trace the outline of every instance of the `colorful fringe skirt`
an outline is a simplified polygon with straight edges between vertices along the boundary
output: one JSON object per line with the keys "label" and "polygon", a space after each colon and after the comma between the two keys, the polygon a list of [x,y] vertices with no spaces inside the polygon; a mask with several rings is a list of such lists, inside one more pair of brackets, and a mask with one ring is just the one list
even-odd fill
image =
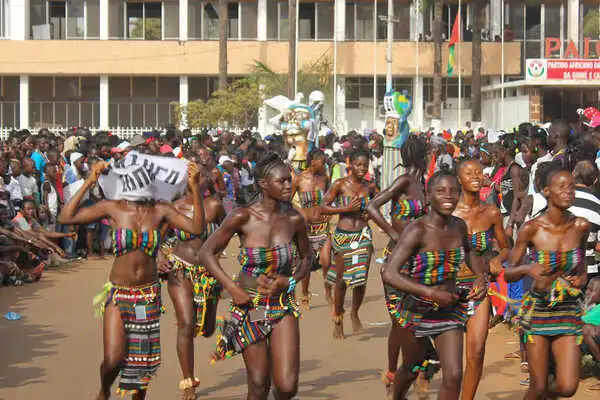
{"label": "colorful fringe skirt", "polygon": [[[345,231],[337,228],[332,235],[332,256],[343,255],[344,265],[343,281],[351,288],[362,286],[366,284],[368,268],[369,258],[372,252],[372,231],[367,225],[362,231]],[[337,267],[334,262],[329,268],[327,276],[327,282],[331,285],[335,285],[337,281]]]}
{"label": "colorful fringe skirt", "polygon": [[577,338],[577,343],[580,344],[582,339],[583,322],[581,319],[583,312],[579,302],[579,296],[567,296],[562,301],[552,304],[550,293],[541,293],[532,290],[524,295],[518,316],[518,329],[523,334],[524,342],[533,341],[533,336],[554,336],[575,335]]}
{"label": "colorful fringe skirt", "polygon": [[107,305],[115,305],[119,309],[123,323],[126,337],[126,344],[124,358],[120,371],[120,381],[117,393],[121,395],[127,395],[136,393],[147,388],[151,379],[156,373],[161,362],[160,331],[160,317],[162,312],[161,303],[161,284],[157,282],[139,287],[127,287],[117,286],[110,283],[105,284],[102,293],[95,297],[94,304],[99,307],[99,314],[103,314]]}
{"label": "colorful fringe skirt", "polygon": [[268,339],[275,325],[285,317],[291,315],[297,318],[301,315],[293,294],[284,293],[270,297],[264,297],[255,290],[251,289],[246,289],[252,300],[249,306],[242,307],[232,304],[230,305],[231,319],[217,318],[217,342],[215,351],[211,359],[211,363],[241,354],[245,349],[251,345]]}
{"label": "colorful fringe skirt", "polygon": [[466,303],[457,303],[447,307],[437,307],[432,303],[426,300],[421,299],[411,294],[398,292],[399,298],[395,299],[393,306],[388,306],[388,310],[395,320],[403,327],[411,329],[415,337],[434,337],[444,332],[455,329],[463,329],[468,319]]}
{"label": "colorful fringe skirt", "polygon": [[190,264],[171,253],[166,256],[173,270],[182,270],[185,278],[191,281],[193,288],[193,299],[196,312],[195,325],[195,336],[199,336],[204,334],[206,312],[210,303],[215,305],[220,297],[222,291],[222,287],[203,266]]}
{"label": "colorful fringe skirt", "polygon": [[[458,287],[468,289],[469,293],[473,288],[476,277],[474,276],[465,277],[457,278],[456,282]],[[468,306],[467,313],[469,317],[475,314],[476,311],[481,304],[485,298],[472,302],[474,303],[469,303]]]}
{"label": "colorful fringe skirt", "polygon": [[329,237],[329,222],[324,222],[320,223],[312,223],[308,225],[308,237],[311,244],[312,248],[315,253],[315,258],[313,264],[312,271],[315,271],[321,268],[319,261],[319,257],[321,249],[322,249]]}
{"label": "colorful fringe skirt", "polygon": [[[403,298],[404,293],[400,291],[392,286],[384,283],[383,285],[384,291],[384,295],[386,307],[391,316],[395,319],[395,311],[399,301]],[[390,255],[396,243],[391,239],[386,246],[383,251],[384,263],[382,266],[383,267],[387,261],[388,256]]]}

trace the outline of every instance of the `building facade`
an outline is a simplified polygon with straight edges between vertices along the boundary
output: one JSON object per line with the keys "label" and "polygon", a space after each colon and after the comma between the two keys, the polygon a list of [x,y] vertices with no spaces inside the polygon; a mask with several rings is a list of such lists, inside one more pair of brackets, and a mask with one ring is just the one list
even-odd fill
{"label": "building facade", "polygon": [[[216,1],[184,0],[0,0],[0,48],[3,58],[0,68],[0,128],[23,128],[88,126],[103,129],[119,127],[157,127],[172,123],[173,102],[184,104],[195,99],[207,99],[217,86],[218,64],[218,5]],[[336,85],[334,99],[325,99],[328,105],[326,118],[339,129],[379,128],[383,124],[380,107],[385,88],[387,27],[382,20],[387,14],[387,1],[300,0],[298,7],[298,61],[300,65],[327,56],[335,60]],[[580,45],[587,37],[582,26],[595,14],[600,21],[599,0],[554,0],[531,6],[517,0],[490,0],[485,9],[484,27],[488,33],[482,47],[483,58],[482,73],[485,85],[484,120],[489,117],[498,127],[512,123],[511,118],[498,120],[496,108],[514,104],[519,116],[530,118],[521,105],[540,95],[540,89],[532,86],[519,86],[498,92],[500,83],[524,80],[525,59],[544,58],[548,37]],[[277,72],[286,72],[289,34],[288,1],[266,0],[230,1],[228,8],[228,72],[231,77],[245,76],[257,59]],[[394,0],[393,76],[395,89],[408,89],[414,98],[413,126],[427,127],[431,116],[434,45],[430,38],[433,21],[431,11],[421,12],[420,1]],[[448,38],[457,13],[461,11],[464,37],[457,49],[458,73],[443,78],[443,126],[459,126],[470,118],[471,45],[469,41],[470,5],[468,1],[445,1],[442,24],[443,38]],[[506,24],[512,32],[512,40],[499,41]],[[444,44],[441,64],[445,73],[448,53]],[[266,130],[266,117],[257,122],[259,130]],[[599,58],[595,46],[589,56]],[[588,93],[589,100],[598,101],[596,86],[596,97]],[[557,55],[564,55],[563,45]]]}

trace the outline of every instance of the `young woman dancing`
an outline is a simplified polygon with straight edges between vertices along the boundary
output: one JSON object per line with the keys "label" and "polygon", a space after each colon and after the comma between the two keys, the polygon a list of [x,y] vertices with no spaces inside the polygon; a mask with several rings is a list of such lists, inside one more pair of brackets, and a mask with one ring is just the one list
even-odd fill
{"label": "young woman dancing", "polygon": [[[504,232],[502,216],[499,209],[494,204],[484,204],[480,199],[480,190],[483,186],[484,178],[482,167],[478,160],[468,160],[460,164],[458,168],[458,177],[462,190],[459,202],[453,214],[466,222],[471,249],[477,256],[482,257],[486,274],[491,270],[492,275],[499,275],[503,269],[502,264],[508,257],[508,241]],[[469,319],[466,325],[466,366],[464,375],[461,400],[473,400],[482,375],[486,342],[488,334],[491,305],[490,299],[486,296],[481,301],[470,303]],[[472,290],[476,276],[467,265],[463,264],[459,272],[457,281],[459,286]],[[498,254],[494,256],[494,238],[497,244]]]}
{"label": "young woman dancing", "polygon": [[[330,232],[329,225],[329,217],[321,215],[319,211],[323,197],[329,186],[329,179],[326,172],[326,156],[320,149],[311,151],[308,155],[308,169],[296,176],[293,181],[292,198],[298,193],[301,207],[300,212],[308,223],[308,236],[315,255],[312,271],[315,271],[322,267],[325,280],[331,259],[331,243],[329,237]],[[310,294],[309,289],[310,275],[309,273],[301,283],[302,293],[300,300],[301,311],[308,310],[310,306]],[[325,291],[328,304],[332,304],[331,286],[325,283]]]}
{"label": "young woman dancing", "polygon": [[[367,211],[371,219],[390,236],[390,240],[384,251],[384,257],[387,258],[396,244],[406,225],[410,222],[424,215],[426,210],[423,180],[426,169],[424,154],[426,154],[427,146],[425,141],[414,135],[410,135],[401,149],[401,156],[406,173],[398,177],[392,184],[377,195],[369,204]],[[384,294],[387,308],[392,320],[391,330],[388,336],[388,371],[381,376],[389,396],[391,389],[397,367],[402,337],[405,330],[397,322],[394,316],[394,310],[402,294],[392,287],[384,284]],[[381,207],[389,201],[392,201],[391,214],[391,223],[387,222],[380,211]]]}
{"label": "young woman dancing", "polygon": [[[313,260],[313,252],[307,236],[307,227],[301,214],[291,207],[292,178],[290,167],[276,154],[270,153],[258,162],[255,169],[255,177],[260,188],[261,198],[250,205],[234,209],[227,217],[219,229],[209,237],[200,250],[200,261],[232,296],[231,314],[233,319],[224,322],[218,327],[217,346],[214,361],[242,353],[247,370],[248,400],[266,400],[269,393],[272,376],[275,399],[291,399],[296,395],[299,375],[299,336],[298,313],[294,295],[296,283],[304,278],[309,273]],[[241,249],[238,259],[243,268],[234,282],[221,266],[217,257],[229,243],[235,233],[240,237]]]}
{"label": "young woman dancing", "polygon": [[[401,292],[401,298],[394,311],[395,318],[402,327],[411,328],[401,341],[403,362],[401,368],[396,371],[393,388],[393,400],[405,400],[411,385],[417,377],[419,371],[426,367],[425,347],[430,337],[434,339],[439,355],[443,377],[439,398],[446,400],[455,400],[459,398],[462,376],[462,357],[463,331],[467,318],[467,301],[481,299],[487,290],[486,281],[481,259],[472,252],[466,225],[462,220],[452,215],[459,199],[459,185],[456,177],[444,168],[434,174],[428,183],[427,196],[430,208],[426,215],[408,225],[382,270],[382,280]],[[457,290],[456,277],[467,254],[469,258],[469,264],[478,277],[471,292]]]}
{"label": "young woman dancing", "polygon": [[[199,235],[175,228],[171,229],[169,238],[163,243],[157,261],[161,272],[168,271],[168,292],[173,303],[177,320],[177,352],[183,378],[179,385],[184,400],[196,400],[195,389],[201,381],[194,376],[194,347],[193,338],[199,336],[210,337],[215,329],[216,313],[221,287],[200,263],[197,251],[205,240],[216,230],[226,214],[220,201],[214,197],[206,197],[203,201],[203,207],[202,214],[206,223],[206,229]],[[183,214],[189,216],[194,214],[194,190],[204,192],[204,185],[200,184],[198,188],[194,189],[189,186],[185,197],[175,202],[173,207]],[[205,182],[211,179],[207,176]]]}
{"label": "young woman dancing", "polygon": [[[580,351],[579,346],[582,336],[583,323],[581,319],[582,311],[578,300],[587,280],[584,249],[590,225],[585,219],[575,217],[566,210],[574,203],[575,189],[573,177],[569,172],[558,166],[549,171],[542,192],[548,202],[547,210],[540,216],[526,223],[520,231],[515,247],[509,258],[509,266],[505,273],[505,279],[510,282],[529,276],[534,280],[532,287],[524,297],[519,312],[519,325],[526,342],[527,356],[529,363],[530,385],[523,399],[529,400],[559,397],[572,397],[576,392],[579,383]],[[555,360],[556,385],[552,389],[548,388],[549,362],[550,351]],[[531,264],[519,265],[529,245]]]}
{"label": "young woman dancing", "polygon": [[[335,266],[331,266],[328,272],[327,281],[334,286],[333,318],[334,326],[333,339],[344,339],[343,322],[345,293],[348,286],[352,291],[352,304],[351,317],[354,333],[361,332],[362,326],[358,314],[359,309],[364,299],[372,250],[372,233],[368,223],[368,216],[366,210],[371,193],[368,184],[364,179],[369,167],[369,154],[363,150],[355,150],[350,156],[349,176],[336,181],[326,194],[323,200],[321,210],[323,214],[339,214],[339,222],[332,236],[332,250]],[[330,207],[335,200],[337,207]]]}
{"label": "young woman dancing", "polygon": [[199,188],[197,167],[190,166],[188,183],[192,190],[193,213],[192,218],[183,215],[170,205],[163,203],[104,200],[85,208],[79,207],[84,196],[108,166],[106,162],[98,162],[89,177],[61,212],[58,219],[61,224],[72,225],[84,225],[109,217],[112,224],[115,258],[108,282],[104,287],[103,293],[95,298],[95,303],[100,303],[103,315],[104,359],[100,368],[101,387],[97,399],[109,399],[112,384],[120,373],[119,394],[132,394],[132,399],[144,399],[151,378],[159,367],[161,358],[160,345],[160,316],[161,312],[160,287],[155,259],[160,243],[159,229],[165,222],[175,228],[195,234],[202,234],[204,225],[202,197]]}

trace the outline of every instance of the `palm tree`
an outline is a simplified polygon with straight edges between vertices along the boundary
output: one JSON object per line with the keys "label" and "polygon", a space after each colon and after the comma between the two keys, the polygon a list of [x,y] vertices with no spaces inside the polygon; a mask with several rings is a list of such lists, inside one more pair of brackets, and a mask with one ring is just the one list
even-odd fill
{"label": "palm tree", "polygon": [[296,39],[296,23],[297,25],[296,16],[297,13],[296,8],[296,0],[288,0],[288,10],[289,32],[289,43],[288,66],[288,79],[287,92],[288,98],[293,99],[295,96],[295,87],[296,85],[295,81],[296,59],[296,48],[297,44]]}
{"label": "palm tree", "polygon": [[228,34],[227,30],[228,16],[228,0],[219,0],[219,80],[218,84],[219,90],[225,90],[227,86],[227,44]]}
{"label": "palm tree", "polygon": [[441,35],[443,12],[443,0],[434,0],[433,7],[434,14],[433,19],[433,27],[432,32],[434,39],[434,64],[433,87],[433,98],[432,119],[440,121],[441,120],[442,100],[442,46]]}
{"label": "palm tree", "polygon": [[482,49],[481,36],[483,17],[483,13],[486,0],[474,0],[472,3],[472,29],[473,33],[472,38],[472,52],[471,103],[472,115],[471,120],[477,122],[481,122],[482,113],[481,94],[481,85]]}

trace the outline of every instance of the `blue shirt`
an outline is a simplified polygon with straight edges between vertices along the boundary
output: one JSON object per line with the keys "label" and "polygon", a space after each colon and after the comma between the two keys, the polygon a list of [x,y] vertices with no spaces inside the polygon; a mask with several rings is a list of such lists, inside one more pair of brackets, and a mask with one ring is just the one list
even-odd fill
{"label": "blue shirt", "polygon": [[30,158],[34,161],[35,167],[39,172],[40,176],[40,181],[43,182],[44,180],[44,168],[46,164],[46,160],[42,153],[36,151],[31,154]]}

